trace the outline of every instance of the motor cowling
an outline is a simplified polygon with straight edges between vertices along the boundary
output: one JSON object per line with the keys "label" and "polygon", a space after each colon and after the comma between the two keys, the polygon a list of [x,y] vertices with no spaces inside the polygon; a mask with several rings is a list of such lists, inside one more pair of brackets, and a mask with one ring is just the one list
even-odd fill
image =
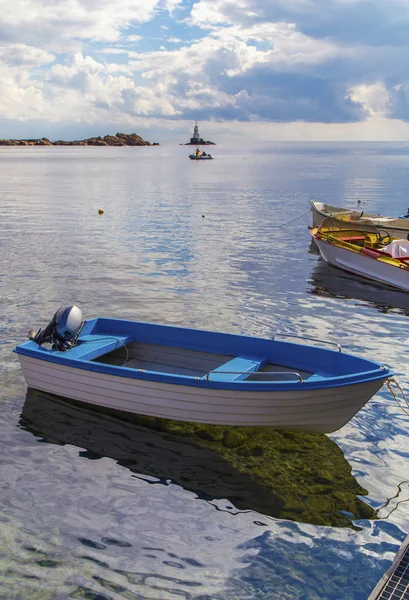
{"label": "motor cowling", "polygon": [[83,325],[81,309],[74,305],[60,307],[48,325],[43,329],[40,328],[33,336],[33,332],[29,332],[29,338],[38,344],[51,343],[54,349],[61,351],[67,350],[73,346]]}

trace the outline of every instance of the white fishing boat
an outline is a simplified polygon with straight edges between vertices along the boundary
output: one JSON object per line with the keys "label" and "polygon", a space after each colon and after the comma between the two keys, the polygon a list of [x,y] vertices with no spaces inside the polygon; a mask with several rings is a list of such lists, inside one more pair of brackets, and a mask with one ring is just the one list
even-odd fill
{"label": "white fishing boat", "polygon": [[341,352],[340,346],[332,343],[337,349],[325,349],[322,342],[317,346],[284,341],[107,318],[96,318],[82,322],[82,313],[78,307],[60,308],[46,328],[30,335],[30,340],[18,345],[16,349],[28,387],[82,402],[133,413],[184,421],[230,425],[284,428],[324,433],[334,432],[349,421],[393,374],[390,369],[372,361]]}
{"label": "white fishing boat", "polygon": [[346,209],[315,201],[311,201],[313,228],[318,227],[324,219],[331,219],[331,221],[326,221],[327,225],[340,226],[355,224],[359,227],[367,225],[371,227],[381,228],[385,230],[392,236],[396,238],[407,238],[409,234],[409,218],[396,218],[368,213],[361,210]]}
{"label": "white fishing boat", "polygon": [[356,226],[347,226],[344,222],[343,227],[333,227],[331,219],[323,221],[319,227],[313,228],[310,232],[319,249],[321,256],[328,264],[372,281],[384,284],[405,291],[409,291],[409,240],[394,238],[385,230],[373,228],[370,232],[367,225],[364,229]]}

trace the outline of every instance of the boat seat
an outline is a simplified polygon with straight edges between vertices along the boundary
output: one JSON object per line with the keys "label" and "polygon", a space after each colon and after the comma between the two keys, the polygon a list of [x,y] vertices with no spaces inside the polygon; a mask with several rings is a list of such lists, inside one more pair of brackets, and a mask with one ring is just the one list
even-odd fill
{"label": "boat seat", "polygon": [[123,346],[133,340],[131,336],[100,334],[87,334],[85,335],[80,335],[77,346],[66,352],[67,357],[83,360],[92,360]]}
{"label": "boat seat", "polygon": [[374,249],[364,247],[360,249],[360,253],[375,259],[379,258],[385,255],[379,251]]}
{"label": "boat seat", "polygon": [[239,381],[245,379],[247,375],[258,370],[266,364],[267,364],[267,358],[247,355],[243,355],[234,358],[231,360],[221,365],[202,378],[203,379],[208,379],[212,381]]}
{"label": "boat seat", "polygon": [[359,235],[355,236],[351,236],[339,237],[338,239],[341,241],[348,242],[365,241],[365,236]]}

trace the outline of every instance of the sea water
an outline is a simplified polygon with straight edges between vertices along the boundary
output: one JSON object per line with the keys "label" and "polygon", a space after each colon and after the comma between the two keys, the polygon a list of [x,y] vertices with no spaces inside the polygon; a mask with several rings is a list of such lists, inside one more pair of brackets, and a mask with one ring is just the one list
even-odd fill
{"label": "sea water", "polygon": [[408,450],[409,416],[401,410],[385,387],[344,427],[331,436],[344,453],[358,482],[370,492],[364,500],[378,511],[379,520],[356,522],[357,530],[325,527],[274,519],[254,510],[239,510],[234,504],[234,488],[229,499],[198,493],[188,484],[200,466],[190,461],[183,476],[174,477],[172,461],[180,461],[181,451],[122,424],[74,407],[66,407],[44,395],[28,392],[13,347],[24,340],[29,329],[46,325],[60,305],[78,304],[86,319],[99,315],[268,337],[278,332],[335,341],[348,351],[392,366],[403,389],[409,394],[408,351],[409,295],[366,282],[325,265],[311,241],[308,227],[311,223],[310,199],[393,217],[408,209],[409,144],[273,143],[260,145],[214,146],[212,162],[189,161],[189,148],[170,145],[135,148],[42,147],[0,148],[0,280],[1,288],[0,381],[2,417],[0,421],[0,598],[11,600],[67,598],[153,600],[366,599],[409,531],[409,471]]}

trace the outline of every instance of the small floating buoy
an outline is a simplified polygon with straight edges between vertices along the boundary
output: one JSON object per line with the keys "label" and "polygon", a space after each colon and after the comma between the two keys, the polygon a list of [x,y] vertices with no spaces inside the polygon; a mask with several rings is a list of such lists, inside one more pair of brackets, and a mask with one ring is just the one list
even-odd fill
{"label": "small floating buoy", "polygon": [[202,218],[205,218],[205,216],[206,215],[202,214]]}
{"label": "small floating buoy", "polygon": [[100,215],[104,214],[104,211],[101,207],[100,209],[99,207],[98,212]]}

